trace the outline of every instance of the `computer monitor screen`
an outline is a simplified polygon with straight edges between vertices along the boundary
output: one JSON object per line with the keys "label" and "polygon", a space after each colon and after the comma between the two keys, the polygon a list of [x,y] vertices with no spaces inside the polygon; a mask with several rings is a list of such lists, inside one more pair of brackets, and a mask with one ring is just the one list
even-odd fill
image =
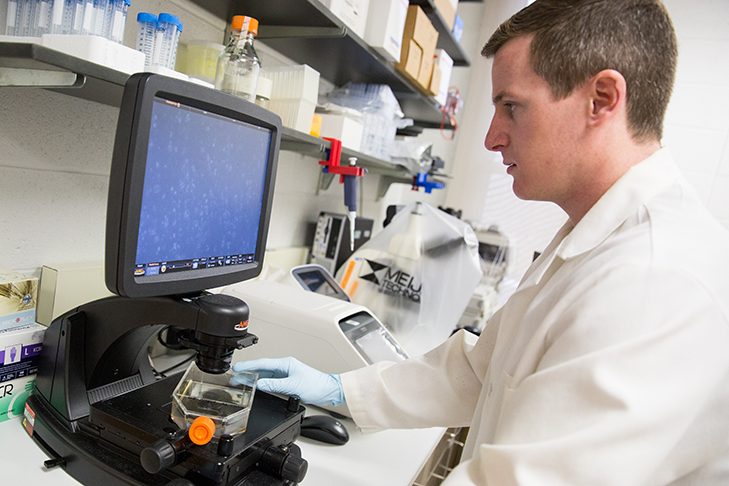
{"label": "computer monitor screen", "polygon": [[174,272],[196,272],[202,269],[251,263],[255,255],[271,136],[271,130],[156,97],[153,107],[136,255],[135,276],[145,277]]}
{"label": "computer monitor screen", "polygon": [[[135,114],[132,129],[120,135],[129,149],[124,157],[115,152],[111,178],[109,215],[118,214],[119,231],[108,231],[106,237],[119,242],[112,250],[107,240],[107,285],[119,295],[136,296],[166,295],[189,293],[250,278],[260,272],[271,201],[272,173],[275,163],[280,127],[270,115],[256,106],[204,88],[191,88],[184,83],[161,80],[163,86],[134,101],[140,111]],[[113,204],[111,184],[124,185],[122,210]],[[161,78],[147,76],[142,91],[147,90]],[[114,165],[124,165],[124,179],[115,176]],[[109,267],[115,267],[114,283],[110,285]],[[140,91],[139,85],[124,88]]]}

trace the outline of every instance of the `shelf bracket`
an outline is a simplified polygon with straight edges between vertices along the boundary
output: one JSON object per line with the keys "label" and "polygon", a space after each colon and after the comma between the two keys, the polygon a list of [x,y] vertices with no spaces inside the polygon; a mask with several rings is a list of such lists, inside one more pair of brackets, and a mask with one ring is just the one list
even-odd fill
{"label": "shelf bracket", "polygon": [[260,32],[257,38],[262,40],[269,39],[304,38],[343,38],[347,36],[348,31],[345,26],[337,27],[317,27],[295,26],[261,26],[259,30]]}
{"label": "shelf bracket", "polygon": [[398,177],[386,175],[381,175],[379,178],[377,192],[377,200],[382,199],[385,195],[391,184],[395,183],[399,183],[408,184],[412,185],[412,178],[409,179],[405,177]]}
{"label": "shelf bracket", "polygon": [[318,186],[316,194],[318,195],[320,191],[324,191],[328,189],[331,185],[335,177],[335,174],[331,174],[320,172]]}
{"label": "shelf bracket", "polygon": [[36,69],[18,68],[0,67],[0,86],[25,87],[38,87],[45,88],[66,87],[79,86],[83,85],[84,77],[75,73],[66,71],[42,70]]}
{"label": "shelf bracket", "polygon": [[325,152],[326,148],[323,144],[319,144],[315,145],[308,142],[282,139],[280,150],[285,151],[293,152],[314,157],[319,157]]}

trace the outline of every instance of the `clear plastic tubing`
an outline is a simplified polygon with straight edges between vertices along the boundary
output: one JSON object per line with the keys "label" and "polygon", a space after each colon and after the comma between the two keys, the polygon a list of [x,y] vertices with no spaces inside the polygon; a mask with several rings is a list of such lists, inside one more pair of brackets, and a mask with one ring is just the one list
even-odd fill
{"label": "clear plastic tubing", "polygon": [[18,13],[18,0],[9,0],[8,5],[7,11],[6,24],[5,35],[13,36],[16,35],[16,20]]}
{"label": "clear plastic tubing", "polygon": [[137,14],[138,32],[136,48],[145,54],[145,67],[149,67],[152,63],[152,57],[154,49],[156,31],[158,18],[153,14],[145,12],[140,12]]}
{"label": "clear plastic tubing", "polygon": [[103,18],[101,35],[107,39],[111,39],[111,35],[112,25],[115,7],[116,0],[106,0],[105,7],[103,13]]}
{"label": "clear plastic tubing", "polygon": [[167,65],[168,69],[175,69],[176,61],[176,57],[180,36],[182,32],[183,28],[183,24],[179,19],[175,17],[176,22],[175,24],[176,28],[173,34],[169,53],[169,57]]}
{"label": "clear plastic tubing", "polygon": [[28,36],[32,35],[32,24],[36,8],[36,4],[35,0],[18,0],[16,19],[16,30],[15,35],[20,36]]}
{"label": "clear plastic tubing", "polygon": [[[53,33],[72,34],[73,32],[74,15],[76,6],[75,0],[65,0],[58,3],[63,3],[63,7],[61,15],[61,23],[60,27],[57,25],[55,17],[54,18]],[[56,3],[54,3],[54,16],[55,13]]]}
{"label": "clear plastic tubing", "polygon": [[37,2],[37,9],[35,13],[33,29],[31,33],[32,36],[39,36],[48,33],[50,29],[51,16],[53,1],[51,0],[41,0]]}
{"label": "clear plastic tubing", "polygon": [[110,39],[118,43],[122,43],[126,20],[129,6],[131,5],[131,0],[113,0],[113,14],[111,22],[111,26]]}
{"label": "clear plastic tubing", "polygon": [[84,34],[91,34],[93,30],[94,24],[93,26],[95,8],[94,7],[94,0],[85,0],[83,10],[81,29],[79,33]]}
{"label": "clear plastic tubing", "polygon": [[93,0],[93,20],[91,34],[104,37],[104,23],[106,11],[109,1],[110,0]]}
{"label": "clear plastic tubing", "polygon": [[70,0],[73,5],[73,10],[71,26],[69,32],[69,33],[74,34],[81,34],[82,32],[84,13],[85,0]]}
{"label": "clear plastic tubing", "polygon": [[63,31],[64,12],[65,6],[68,2],[68,0],[54,0],[52,4],[51,17],[51,23],[50,27],[49,32],[55,34],[62,34],[67,33]]}

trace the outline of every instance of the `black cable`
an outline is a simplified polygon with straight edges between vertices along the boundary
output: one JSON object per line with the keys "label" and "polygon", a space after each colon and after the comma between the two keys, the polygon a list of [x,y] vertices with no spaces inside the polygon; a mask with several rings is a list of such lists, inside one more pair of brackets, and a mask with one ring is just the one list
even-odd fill
{"label": "black cable", "polygon": [[[187,349],[179,344],[169,342],[169,338],[170,338],[169,334],[171,326],[165,326],[157,333],[156,337],[158,342],[164,347],[168,349],[176,350],[180,350]],[[165,334],[163,339],[163,333]]]}

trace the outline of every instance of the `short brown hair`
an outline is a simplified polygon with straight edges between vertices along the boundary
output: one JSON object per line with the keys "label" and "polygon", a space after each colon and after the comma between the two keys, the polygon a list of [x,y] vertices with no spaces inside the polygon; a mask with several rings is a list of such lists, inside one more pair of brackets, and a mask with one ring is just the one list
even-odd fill
{"label": "short brown hair", "polygon": [[549,83],[555,98],[564,98],[593,75],[604,69],[614,69],[621,73],[627,83],[627,119],[634,138],[640,140],[662,137],[663,120],[674,82],[677,53],[677,45],[674,28],[665,8],[659,0],[537,0],[500,25],[483,48],[482,55],[492,57],[505,43],[514,38],[533,34],[530,51],[531,65],[535,72]]}

